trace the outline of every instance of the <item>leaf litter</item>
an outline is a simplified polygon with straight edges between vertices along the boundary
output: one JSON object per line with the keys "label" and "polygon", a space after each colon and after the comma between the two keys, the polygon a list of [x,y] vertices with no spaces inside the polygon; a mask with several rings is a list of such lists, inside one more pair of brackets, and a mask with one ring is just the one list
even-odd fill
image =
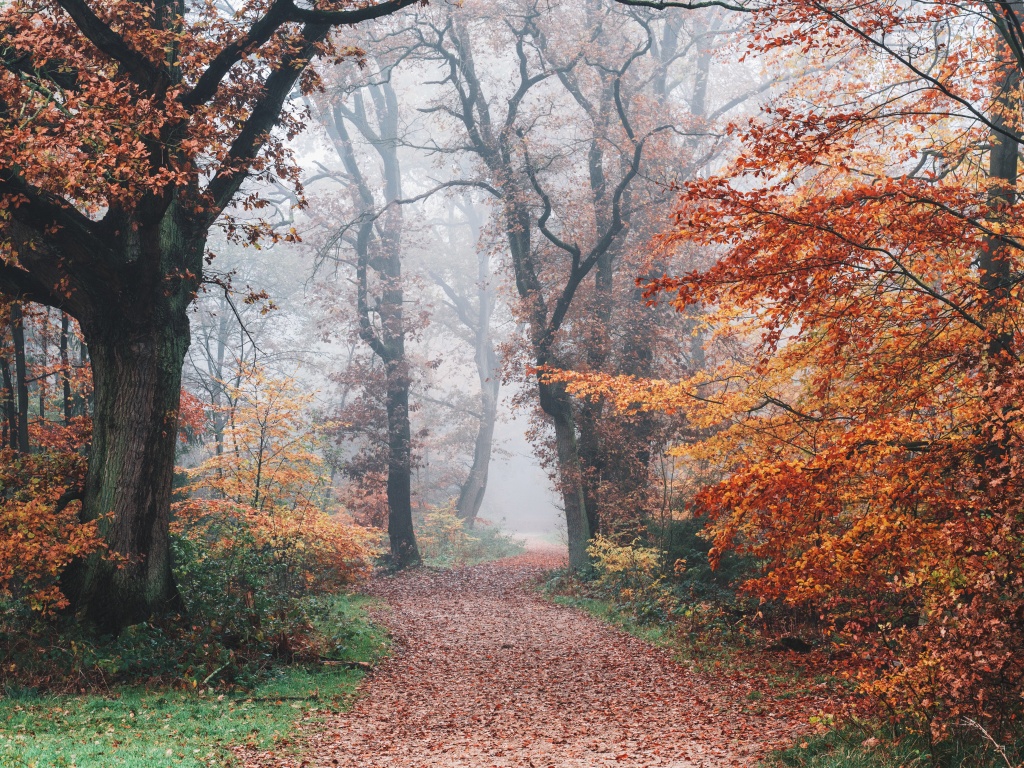
{"label": "leaf litter", "polygon": [[536,551],[514,558],[453,570],[418,569],[375,580],[367,590],[387,603],[374,617],[394,636],[394,652],[361,685],[361,697],[349,711],[303,727],[301,753],[240,752],[246,766],[265,768],[512,768],[648,768],[710,768],[754,765],[769,750],[789,745],[809,729],[808,718],[824,701],[814,694],[774,702],[768,696],[753,713],[747,705],[757,681],[692,671],[672,660],[670,654],[579,611],[545,601],[532,587],[545,572],[562,565],[560,552]]}

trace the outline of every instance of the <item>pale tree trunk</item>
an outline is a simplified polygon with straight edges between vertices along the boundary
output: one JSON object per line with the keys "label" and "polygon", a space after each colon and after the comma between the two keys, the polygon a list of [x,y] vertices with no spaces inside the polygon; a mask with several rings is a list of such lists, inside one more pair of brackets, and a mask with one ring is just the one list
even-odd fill
{"label": "pale tree trunk", "polygon": [[464,521],[467,527],[472,528],[479,513],[486,492],[496,416],[496,405],[490,405],[496,400],[487,393],[482,396],[485,410],[480,419],[474,446],[474,459],[468,476],[461,487],[456,509],[458,518]]}
{"label": "pale tree trunk", "polygon": [[[486,492],[501,382],[498,372],[498,359],[491,333],[491,322],[495,300],[494,291],[490,284],[492,279],[489,254],[484,250],[477,253],[477,301],[475,318],[471,317],[469,302],[456,295],[455,291],[442,282],[442,286],[454,303],[463,322],[474,334],[475,342],[474,356],[480,389],[480,409],[472,464],[469,474],[461,487],[456,509],[457,515],[467,527],[472,528],[478,515]],[[466,207],[474,239],[478,241],[481,224],[476,218],[473,206],[470,202]]]}
{"label": "pale tree trunk", "polygon": [[[1020,106],[1016,99],[1021,82],[1021,72],[1016,66],[1007,72],[995,102],[999,111],[992,117],[992,124],[1002,130],[993,132],[989,176],[993,183],[989,195],[990,219],[997,221],[1005,217],[1005,210],[1015,202],[1019,157],[1019,142],[1014,137],[1018,128],[1017,122],[1010,117],[1019,114]],[[977,257],[981,276],[980,283],[985,295],[983,309],[986,315],[996,313],[1009,296],[1011,283],[1012,247],[1002,238],[994,236],[986,239],[985,246]],[[1013,336],[1012,331],[1005,329],[1006,322],[999,318],[1000,330],[992,334],[988,343],[987,356],[999,367],[1009,363]]]}

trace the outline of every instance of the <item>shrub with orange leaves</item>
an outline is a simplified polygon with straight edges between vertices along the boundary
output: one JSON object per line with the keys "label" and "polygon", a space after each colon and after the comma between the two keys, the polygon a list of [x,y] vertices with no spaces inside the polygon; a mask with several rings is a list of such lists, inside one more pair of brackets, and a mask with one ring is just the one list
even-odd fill
{"label": "shrub with orange leaves", "polygon": [[76,497],[84,475],[84,456],[71,449],[59,450],[52,447],[42,453],[21,455],[7,449],[0,452],[0,597],[45,615],[66,607],[68,603],[59,586],[60,575],[71,561],[102,549],[96,522],[81,523],[78,518],[79,501]]}
{"label": "shrub with orange leaves", "polygon": [[249,366],[230,389],[228,401],[232,404],[221,449],[190,472],[189,499],[174,505],[176,574],[183,599],[193,617],[208,621],[239,642],[276,636],[279,652],[295,653],[297,637],[307,623],[300,598],[338,589],[368,576],[379,539],[378,531],[358,526],[336,508],[324,476],[322,460],[315,450],[315,432],[306,415],[313,396],[301,393],[294,379],[270,377],[261,367]]}

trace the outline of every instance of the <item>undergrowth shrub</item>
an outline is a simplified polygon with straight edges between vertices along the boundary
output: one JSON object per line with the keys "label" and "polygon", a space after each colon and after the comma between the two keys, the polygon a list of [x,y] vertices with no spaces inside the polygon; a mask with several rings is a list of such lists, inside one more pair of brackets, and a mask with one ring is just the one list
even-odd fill
{"label": "undergrowth shrub", "polygon": [[[237,386],[230,388],[231,409],[220,450],[187,473],[172,511],[172,565],[184,611],[127,628],[116,637],[98,635],[59,610],[67,605],[59,590],[59,574],[71,559],[101,548],[94,526],[77,524],[78,501],[64,503],[61,495],[82,485],[86,461],[79,447],[88,441],[87,422],[78,435],[33,435],[41,450],[24,457],[0,451],[0,658],[0,685],[10,692],[22,687],[68,691],[102,688],[121,683],[200,687],[206,685],[247,685],[281,662],[314,661],[338,651],[338,627],[325,634],[334,594],[368,576],[378,548],[379,531],[356,525],[337,508],[316,449],[317,432],[307,416],[311,396],[300,393],[292,380],[271,379],[256,367],[244,370]],[[194,433],[201,430],[200,418],[193,413]]]}
{"label": "undergrowth shrub", "polygon": [[723,553],[715,567],[712,567],[709,557],[711,543],[703,534],[707,522],[703,518],[689,516],[649,525],[647,539],[650,545],[662,549],[664,562],[669,565],[668,580],[681,601],[691,604],[707,601],[726,608],[738,608],[744,601],[743,596],[738,594],[737,586],[756,571],[756,562],[751,558],[743,557],[732,552]]}
{"label": "undergrowth shrub", "polygon": [[75,419],[70,427],[46,424],[45,432],[41,427],[34,430],[33,437],[40,450],[25,456],[9,449],[0,450],[0,598],[7,606],[9,619],[18,613],[24,620],[31,621],[31,614],[47,615],[66,607],[68,603],[59,586],[60,575],[73,559],[86,556],[102,548],[97,522],[81,523],[78,516],[81,504],[75,491],[81,488],[85,472],[85,455],[75,447],[88,440],[89,426],[87,419]]}
{"label": "undergrowth shrub", "polygon": [[227,647],[261,646],[284,658],[314,654],[305,598],[334,591],[368,576],[375,551],[376,534],[311,508],[269,514],[227,501],[195,500],[177,505],[173,545],[175,574],[189,620],[215,631]]}
{"label": "undergrowth shrub", "polygon": [[229,388],[230,405],[222,448],[189,472],[188,499],[174,505],[174,535],[175,573],[189,621],[214,633],[228,649],[253,648],[285,659],[315,656],[319,653],[307,598],[335,591],[369,576],[379,533],[357,525],[341,513],[326,479],[323,460],[317,450],[317,428],[307,416],[313,395],[302,392],[295,380],[273,378],[257,365],[243,368],[237,384]]}
{"label": "undergrowth shrub", "polygon": [[432,510],[417,521],[416,530],[417,542],[425,563],[438,567],[448,567],[468,565],[520,554],[526,549],[523,543],[480,517],[476,519],[474,528],[468,529],[450,506]]}
{"label": "undergrowth shrub", "polygon": [[627,545],[618,545],[610,539],[598,535],[587,549],[592,561],[596,576],[595,587],[618,607],[628,611],[640,622],[666,621],[678,605],[678,599],[666,582],[664,554],[660,549],[643,546],[638,539]]}

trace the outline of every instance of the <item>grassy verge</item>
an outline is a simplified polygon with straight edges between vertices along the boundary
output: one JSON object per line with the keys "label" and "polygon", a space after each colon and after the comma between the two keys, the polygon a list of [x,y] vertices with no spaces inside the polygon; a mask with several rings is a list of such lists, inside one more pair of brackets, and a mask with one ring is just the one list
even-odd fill
{"label": "grassy verge", "polygon": [[653,645],[670,650],[677,662],[696,671],[712,674],[728,669],[732,674],[747,678],[772,691],[772,698],[781,700],[809,694],[819,695],[840,689],[841,681],[827,675],[810,673],[807,668],[790,662],[786,655],[767,654],[751,634],[716,626],[699,632],[686,632],[669,623],[640,622],[632,614],[617,607],[610,600],[576,595],[550,594],[548,598],[557,604],[579,609]]}
{"label": "grassy verge", "polygon": [[[230,747],[249,744],[262,747],[287,741],[296,721],[305,714],[314,717],[347,708],[364,670],[339,666],[292,666],[277,667],[250,690],[219,693],[212,689],[187,691],[125,687],[103,695],[38,695],[27,692],[10,692],[0,700],[0,765],[11,768],[203,768],[233,765]],[[369,622],[365,612],[367,598],[339,595],[317,629],[334,638],[335,658],[348,662],[373,663],[387,652],[387,640],[382,630]]]}
{"label": "grassy verge", "polygon": [[676,649],[676,634],[671,627],[660,624],[640,624],[629,614],[619,610],[611,601],[578,596],[555,594],[549,597],[556,604],[575,608],[581,610],[634,636],[659,647]]}
{"label": "grassy verge", "polygon": [[924,736],[909,734],[899,735],[849,724],[818,736],[809,738],[789,749],[774,753],[763,764],[765,768],[977,768],[1005,768],[1018,765],[1021,752],[1019,744],[1002,747],[974,732],[964,732],[939,744],[931,745]]}

